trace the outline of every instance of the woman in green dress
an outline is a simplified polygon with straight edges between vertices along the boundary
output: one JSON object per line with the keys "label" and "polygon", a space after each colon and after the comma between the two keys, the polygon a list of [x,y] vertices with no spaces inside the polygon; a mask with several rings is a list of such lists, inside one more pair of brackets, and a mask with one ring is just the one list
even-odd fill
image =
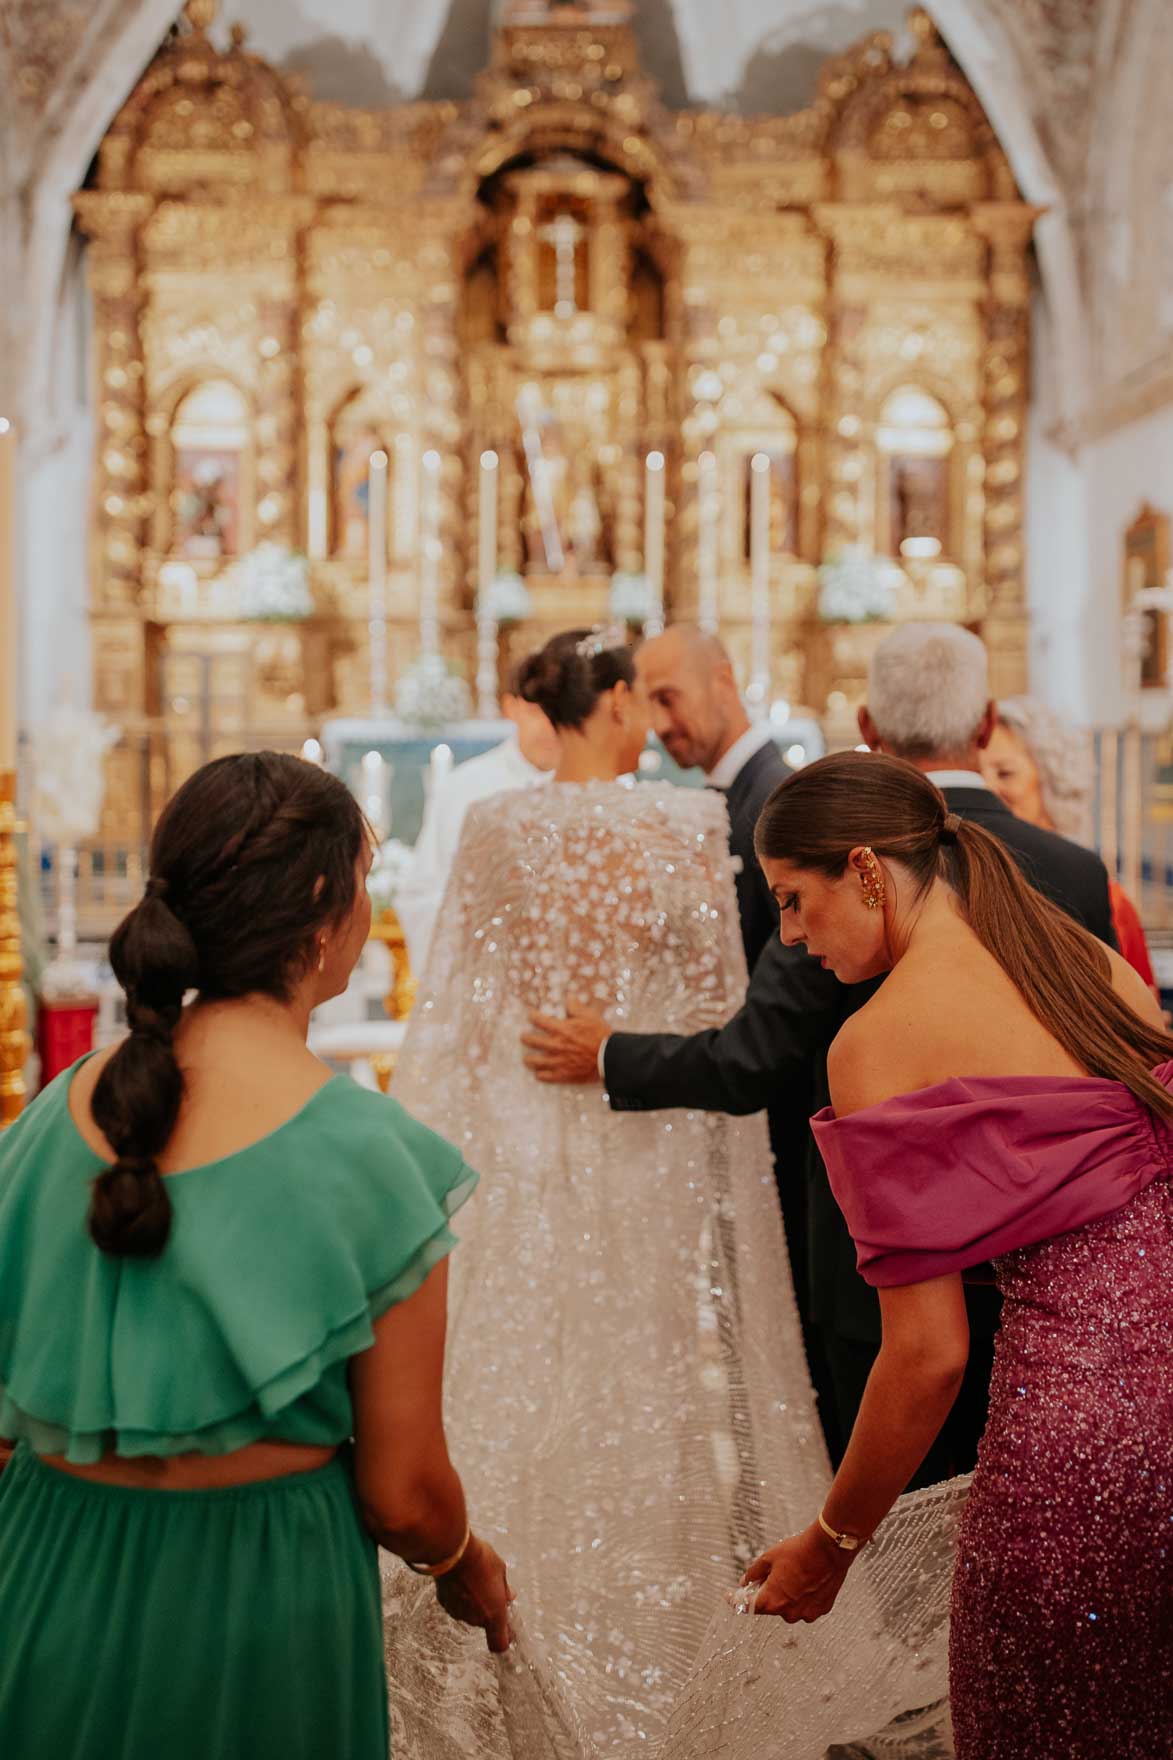
{"label": "woman in green dress", "polygon": [[156,827],[146,894],[113,936],[110,960],[127,996],[129,1036],[58,1077],[0,1140],[0,1457],[13,1450],[0,1477],[0,1755],[17,1760],[385,1760],[387,1718],[376,1541],[435,1578],[441,1602],[455,1618],[484,1628],[490,1650],[507,1647],[509,1592],[500,1558],[468,1531],[462,1487],[448,1457],[441,1415],[449,1220],[476,1183],[458,1151],[387,1099],[330,1074],[305,1046],[311,1008],[344,988],[370,928],[365,879],[371,849],[359,811],[342,783],[299,759],[263,752],[208,764],[179,790]]}

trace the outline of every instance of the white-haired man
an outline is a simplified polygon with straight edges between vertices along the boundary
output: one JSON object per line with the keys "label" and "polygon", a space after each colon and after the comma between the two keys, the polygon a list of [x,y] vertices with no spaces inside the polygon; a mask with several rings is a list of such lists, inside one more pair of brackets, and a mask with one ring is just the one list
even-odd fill
{"label": "white-haired man", "polygon": [[[880,1338],[878,1298],[855,1270],[855,1250],[805,1122],[827,1100],[826,1053],[844,1019],[873,995],[876,983],[845,987],[804,952],[773,939],[756,963],[743,1008],[723,1027],[689,1036],[611,1033],[601,1017],[584,1013],[564,1022],[537,1020],[526,1037],[529,1067],[544,1081],[593,1081],[600,1052],[612,1108],[640,1110],[682,1106],[744,1114],[790,1102],[795,1125],[786,1164],[777,1169],[780,1181],[806,1179],[808,1292],[803,1320],[828,1443],[836,1461],[846,1444]],[[941,787],[952,810],[1002,837],[1029,880],[1092,932],[1114,945],[1105,867],[1095,854],[1015,817],[983,782],[978,757],[994,725],[985,649],[977,637],[953,625],[924,624],[901,626],[878,646],[870,672],[868,704],[860,713],[860,728],[869,747],[908,759]],[[927,1484],[972,1466],[984,1419],[998,1303],[994,1289],[976,1287],[968,1295],[973,1343],[970,1369],[948,1424],[917,1477]]]}

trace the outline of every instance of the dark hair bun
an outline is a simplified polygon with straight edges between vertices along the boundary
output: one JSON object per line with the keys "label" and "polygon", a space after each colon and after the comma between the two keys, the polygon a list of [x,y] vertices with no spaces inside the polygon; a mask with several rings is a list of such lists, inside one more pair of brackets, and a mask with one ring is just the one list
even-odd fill
{"label": "dark hair bun", "polygon": [[325,925],[343,921],[355,902],[356,868],[366,835],[359,807],[343,783],[315,766],[285,754],[264,752],[219,758],[196,772],[171,799],[155,827],[146,895],[117,928],[110,944],[110,963],[126,994],[129,1034],[102,1068],[91,1102],[92,1118],[114,1151],[115,1161],[93,1183],[89,1222],[91,1238],[107,1254],[144,1257],[160,1253],[169,1237],[173,1209],[158,1162],[178,1119],[185,1085],[172,1042],[187,991],[197,988],[205,999],[264,994],[285,1000],[312,960],[315,936]]}
{"label": "dark hair bun", "polygon": [[554,727],[581,728],[595,708],[600,696],[622,681],[631,686],[636,676],[631,648],[622,642],[606,645],[607,633],[589,629],[577,629],[554,636],[540,651],[523,663],[518,672],[518,695],[542,709]]}

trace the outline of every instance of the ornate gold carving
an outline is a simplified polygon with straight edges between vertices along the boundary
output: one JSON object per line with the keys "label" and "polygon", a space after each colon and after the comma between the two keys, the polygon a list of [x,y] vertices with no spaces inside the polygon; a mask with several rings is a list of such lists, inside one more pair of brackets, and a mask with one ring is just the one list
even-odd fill
{"label": "ornate gold carving", "polygon": [[[776,675],[792,699],[820,707],[827,691],[851,687],[859,644],[830,642],[813,627],[816,565],[843,544],[875,545],[887,527],[888,463],[876,429],[887,397],[904,386],[935,397],[949,419],[948,465],[931,472],[950,555],[902,574],[901,610],[979,616],[988,594],[1011,636],[1021,602],[1023,445],[1027,359],[1025,253],[1034,211],[1017,201],[983,111],[925,14],[913,21],[918,50],[902,67],[882,34],[829,61],[809,109],[781,119],[665,112],[643,71],[623,5],[511,6],[472,99],[365,112],[317,102],[248,52],[238,31],[225,51],[211,40],[212,0],[194,0],[114,122],[101,148],[97,186],[77,196],[78,219],[90,238],[101,401],[94,539],[96,696],[121,716],[172,714],[170,679],[244,678],[252,635],[233,626],[221,561],[195,557],[177,582],[172,549],[176,406],[205,381],[229,381],[244,400],[250,442],[240,481],[242,543],[268,536],[312,556],[320,617],[302,644],[276,643],[256,691],[274,715],[362,709],[366,672],[366,582],[361,505],[350,506],[348,543],[338,545],[339,435],[376,434],[391,456],[388,599],[392,664],[408,664],[417,640],[420,457],[429,446],[441,453],[439,620],[447,653],[472,661],[480,451],[498,451],[498,566],[529,574],[534,622],[509,634],[513,652],[559,624],[605,614],[610,573],[643,567],[644,457],[654,447],[666,454],[668,608],[696,610],[697,454],[715,452],[724,501],[719,544],[723,629],[735,654],[748,657],[750,599],[744,516],[746,458],[758,448],[781,460],[774,572]],[[518,412],[534,396],[565,553],[559,567],[547,558]]]}
{"label": "ornate gold carving", "polygon": [[22,1108],[24,1093],[23,1070],[28,1052],[26,1008],[22,983],[21,934],[17,900],[15,789],[15,772],[0,772],[0,1130],[13,1122]]}

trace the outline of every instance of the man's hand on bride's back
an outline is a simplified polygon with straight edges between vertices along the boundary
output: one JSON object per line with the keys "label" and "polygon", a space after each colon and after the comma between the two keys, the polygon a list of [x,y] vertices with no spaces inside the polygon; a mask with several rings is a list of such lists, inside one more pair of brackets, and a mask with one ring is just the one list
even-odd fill
{"label": "man's hand on bride's back", "polygon": [[525,1064],[539,1080],[549,1083],[594,1083],[600,1081],[599,1050],[611,1031],[604,1018],[592,1009],[570,1002],[565,1019],[534,1013],[529,1016],[529,1028],[521,1037],[521,1043],[526,1049]]}

